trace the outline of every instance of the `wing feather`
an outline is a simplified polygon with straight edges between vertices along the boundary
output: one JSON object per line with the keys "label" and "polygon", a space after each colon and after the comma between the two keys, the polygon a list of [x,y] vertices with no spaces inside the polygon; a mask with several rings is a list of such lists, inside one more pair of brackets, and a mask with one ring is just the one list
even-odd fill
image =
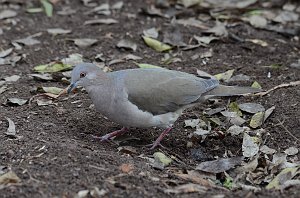
{"label": "wing feather", "polygon": [[202,94],[218,86],[218,81],[214,79],[207,79],[199,78],[191,74],[164,69],[132,69],[130,70],[124,70],[113,72],[117,77],[123,76],[124,80],[124,84],[127,92],[129,101],[136,105],[140,109],[151,113],[155,115],[169,112],[173,112],[186,105],[196,102]]}

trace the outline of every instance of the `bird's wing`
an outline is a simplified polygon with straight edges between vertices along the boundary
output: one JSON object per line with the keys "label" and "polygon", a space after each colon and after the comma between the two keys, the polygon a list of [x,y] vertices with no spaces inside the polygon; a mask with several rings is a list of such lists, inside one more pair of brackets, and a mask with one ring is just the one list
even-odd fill
{"label": "bird's wing", "polygon": [[151,113],[155,115],[169,112],[173,112],[186,105],[196,102],[202,94],[218,86],[218,81],[214,79],[207,79],[199,78],[191,74],[164,69],[133,69],[131,70],[124,70],[117,72],[112,72],[117,76],[123,76],[124,82],[124,86],[128,95],[128,100],[140,109]]}

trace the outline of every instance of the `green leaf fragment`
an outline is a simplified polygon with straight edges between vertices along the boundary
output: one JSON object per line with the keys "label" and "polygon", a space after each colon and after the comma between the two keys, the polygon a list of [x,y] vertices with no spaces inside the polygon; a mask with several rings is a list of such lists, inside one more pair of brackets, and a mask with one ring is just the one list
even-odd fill
{"label": "green leaf fragment", "polygon": [[50,63],[48,64],[35,66],[34,69],[36,72],[47,73],[52,73],[62,71],[70,70],[72,67],[72,65],[66,64],[64,64],[60,62],[56,62],[54,63]]}
{"label": "green leaf fragment", "polygon": [[162,70],[162,67],[150,64],[142,63],[137,63],[135,64],[141,68],[161,68]]}
{"label": "green leaf fragment", "polygon": [[47,0],[40,0],[40,1],[43,6],[45,12],[48,17],[52,17],[53,15],[53,7],[51,3]]}
{"label": "green leaf fragment", "polygon": [[298,167],[288,168],[283,169],[270,183],[266,186],[266,189],[270,189],[274,188],[276,189],[280,189],[281,185],[284,185],[285,182],[293,178],[297,173],[297,171],[300,167],[299,165]]}
{"label": "green leaf fragment", "polygon": [[253,15],[260,15],[264,12],[261,10],[253,10],[248,12],[244,15],[252,16]]}
{"label": "green leaf fragment", "polygon": [[167,51],[172,49],[172,46],[171,46],[167,44],[165,44],[155,39],[148,37],[144,36],[142,37],[145,43],[150,47],[155,50],[159,52],[162,52]]}
{"label": "green leaf fragment", "polygon": [[229,177],[226,177],[225,182],[224,180],[223,186],[228,189],[232,189],[233,187],[233,179]]}
{"label": "green leaf fragment", "polygon": [[159,161],[160,162],[165,166],[168,166],[172,161],[172,159],[168,157],[164,154],[161,152],[155,152],[153,155],[155,160]]}
{"label": "green leaf fragment", "polygon": [[242,116],[243,115],[240,109],[239,108],[239,104],[238,106],[237,102],[231,102],[229,105],[229,110],[233,112],[236,112],[238,116]]}
{"label": "green leaf fragment", "polygon": [[[40,90],[43,92],[49,93],[57,95],[63,90],[62,88],[54,87],[40,87]],[[39,88],[38,89],[39,91]]]}
{"label": "green leaf fragment", "polygon": [[255,114],[254,114],[251,119],[250,124],[249,126],[253,128],[257,128],[261,126],[262,125],[264,120],[264,116],[265,112],[259,112]]}
{"label": "green leaf fragment", "polygon": [[234,69],[230,70],[229,70],[223,73],[217,74],[214,76],[219,80],[228,81],[232,76],[234,72]]}
{"label": "green leaf fragment", "polygon": [[28,8],[26,11],[26,12],[31,13],[38,13],[43,12],[43,8]]}
{"label": "green leaf fragment", "polygon": [[260,88],[262,88],[260,84],[256,81],[254,81],[252,85],[251,86],[251,87],[256,88],[262,89]]}

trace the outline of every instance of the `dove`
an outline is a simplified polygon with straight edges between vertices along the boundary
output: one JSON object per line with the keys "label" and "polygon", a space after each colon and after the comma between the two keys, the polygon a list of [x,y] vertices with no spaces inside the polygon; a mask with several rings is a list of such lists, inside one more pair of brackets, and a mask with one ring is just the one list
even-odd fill
{"label": "dove", "polygon": [[87,92],[95,107],[95,109],[110,120],[123,126],[123,128],[100,137],[95,136],[102,141],[106,141],[123,134],[127,132],[130,127],[139,128],[148,128],[155,127],[165,129],[152,145],[151,149],[161,146],[160,142],[171,130],[175,122],[185,109],[190,108],[208,99],[215,97],[241,95],[251,93],[259,92],[260,89],[249,87],[227,86],[219,84],[219,81],[213,77],[198,77],[194,75],[183,72],[161,68],[129,69],[105,73],[97,66],[91,63],[80,63],[75,66],[71,74],[71,83],[67,90],[68,93],[72,92],[77,86],[82,86]]}

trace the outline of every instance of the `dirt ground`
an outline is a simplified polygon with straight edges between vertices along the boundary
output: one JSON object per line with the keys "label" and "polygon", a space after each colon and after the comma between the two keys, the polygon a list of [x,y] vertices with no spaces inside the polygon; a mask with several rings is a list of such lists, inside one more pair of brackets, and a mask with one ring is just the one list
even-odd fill
{"label": "dirt ground", "polygon": [[[13,1],[21,8],[17,9],[17,24],[5,29],[0,38],[0,48],[5,49],[11,47],[11,41],[42,32],[41,36],[36,38],[42,43],[31,46],[25,46],[16,52],[24,56],[15,66],[9,65],[0,66],[0,79],[13,75],[22,76],[19,80],[9,85],[9,89],[0,95],[0,157],[0,166],[10,167],[22,181],[19,183],[0,189],[0,197],[73,197],[80,191],[97,187],[104,192],[104,197],[174,197],[163,190],[185,182],[173,174],[175,170],[187,170],[204,161],[214,160],[216,156],[223,157],[225,152],[229,150],[235,155],[242,155],[241,146],[243,139],[227,135],[223,138],[207,137],[205,141],[196,143],[191,147],[186,147],[193,129],[184,127],[184,120],[202,116],[203,110],[209,107],[223,107],[230,101],[261,103],[266,108],[276,105],[276,109],[262,127],[269,133],[265,145],[278,151],[282,151],[291,146],[299,148],[300,128],[300,93],[299,86],[278,89],[262,97],[245,97],[223,98],[217,105],[207,102],[187,111],[176,123],[174,130],[161,142],[166,148],[161,150],[180,159],[183,163],[174,163],[162,170],[154,169],[144,157],[151,157],[155,151],[149,151],[144,145],[149,144],[155,140],[162,130],[156,129],[133,129],[118,143],[103,143],[93,139],[91,135],[103,135],[122,127],[105,118],[90,107],[92,103],[85,92],[69,95],[55,101],[55,105],[39,106],[35,103],[18,106],[6,105],[6,99],[13,97],[28,99],[35,95],[30,91],[36,86],[52,86],[64,88],[68,85],[60,81],[38,81],[27,75],[34,73],[33,68],[35,66],[64,58],[73,53],[82,54],[85,61],[92,62],[97,54],[102,53],[108,60],[131,53],[143,57],[142,62],[159,66],[164,55],[146,46],[141,38],[143,30],[153,27],[159,28],[162,32],[168,29],[170,20],[162,17],[153,17],[140,13],[140,9],[152,5],[154,1],[134,1],[126,0],[121,11],[113,11],[109,18],[117,19],[119,23],[108,25],[94,25],[84,26],[83,23],[88,20],[107,17],[83,14],[91,9],[78,0],[74,1],[62,0],[55,4],[53,17],[49,18],[43,12],[34,14],[26,13],[26,8],[40,5],[38,1]],[[300,80],[300,69],[288,67],[292,63],[297,62],[300,56],[299,37],[287,36],[274,32],[254,28],[245,22],[229,27],[229,31],[242,38],[251,38],[260,39],[268,43],[267,47],[248,42],[239,42],[229,37],[213,42],[208,46],[186,51],[174,49],[182,61],[163,66],[168,68],[196,74],[197,68],[212,74],[234,69],[236,74],[248,74],[253,81],[232,84],[245,85],[249,86],[255,80],[266,90],[280,84]],[[211,197],[299,197],[300,187],[295,186],[281,192],[276,190],[254,192],[250,190],[238,190],[210,189],[200,195]],[[136,52],[116,48],[117,42],[126,37],[132,38],[139,46]],[[70,38],[91,38],[99,40],[92,47],[80,48],[69,41]],[[17,134],[22,138],[11,138],[4,134],[8,126],[6,117],[12,119],[16,125]],[[187,43],[192,35],[200,35],[199,27],[183,26],[181,31]],[[131,60],[109,66],[113,71],[117,70],[137,67]],[[52,36],[45,31],[49,28],[60,28],[73,30],[70,34]],[[213,55],[205,64],[201,58],[191,60],[193,55],[205,52],[212,48]],[[63,16],[55,13],[66,6],[70,7],[77,12],[69,16]],[[133,146],[137,151],[133,154],[125,154],[117,151],[119,146]],[[132,164],[134,168],[131,174],[123,173],[120,169],[121,164]],[[190,8],[179,17],[197,16],[200,10]],[[199,193],[183,193],[174,196],[187,197],[199,197]],[[281,65],[277,70],[266,66],[275,65]],[[267,78],[269,71],[272,78]],[[294,157],[299,159],[299,153]],[[117,2],[113,0],[109,4]],[[214,20],[210,18],[212,25]],[[0,21],[0,25],[6,25]]]}

